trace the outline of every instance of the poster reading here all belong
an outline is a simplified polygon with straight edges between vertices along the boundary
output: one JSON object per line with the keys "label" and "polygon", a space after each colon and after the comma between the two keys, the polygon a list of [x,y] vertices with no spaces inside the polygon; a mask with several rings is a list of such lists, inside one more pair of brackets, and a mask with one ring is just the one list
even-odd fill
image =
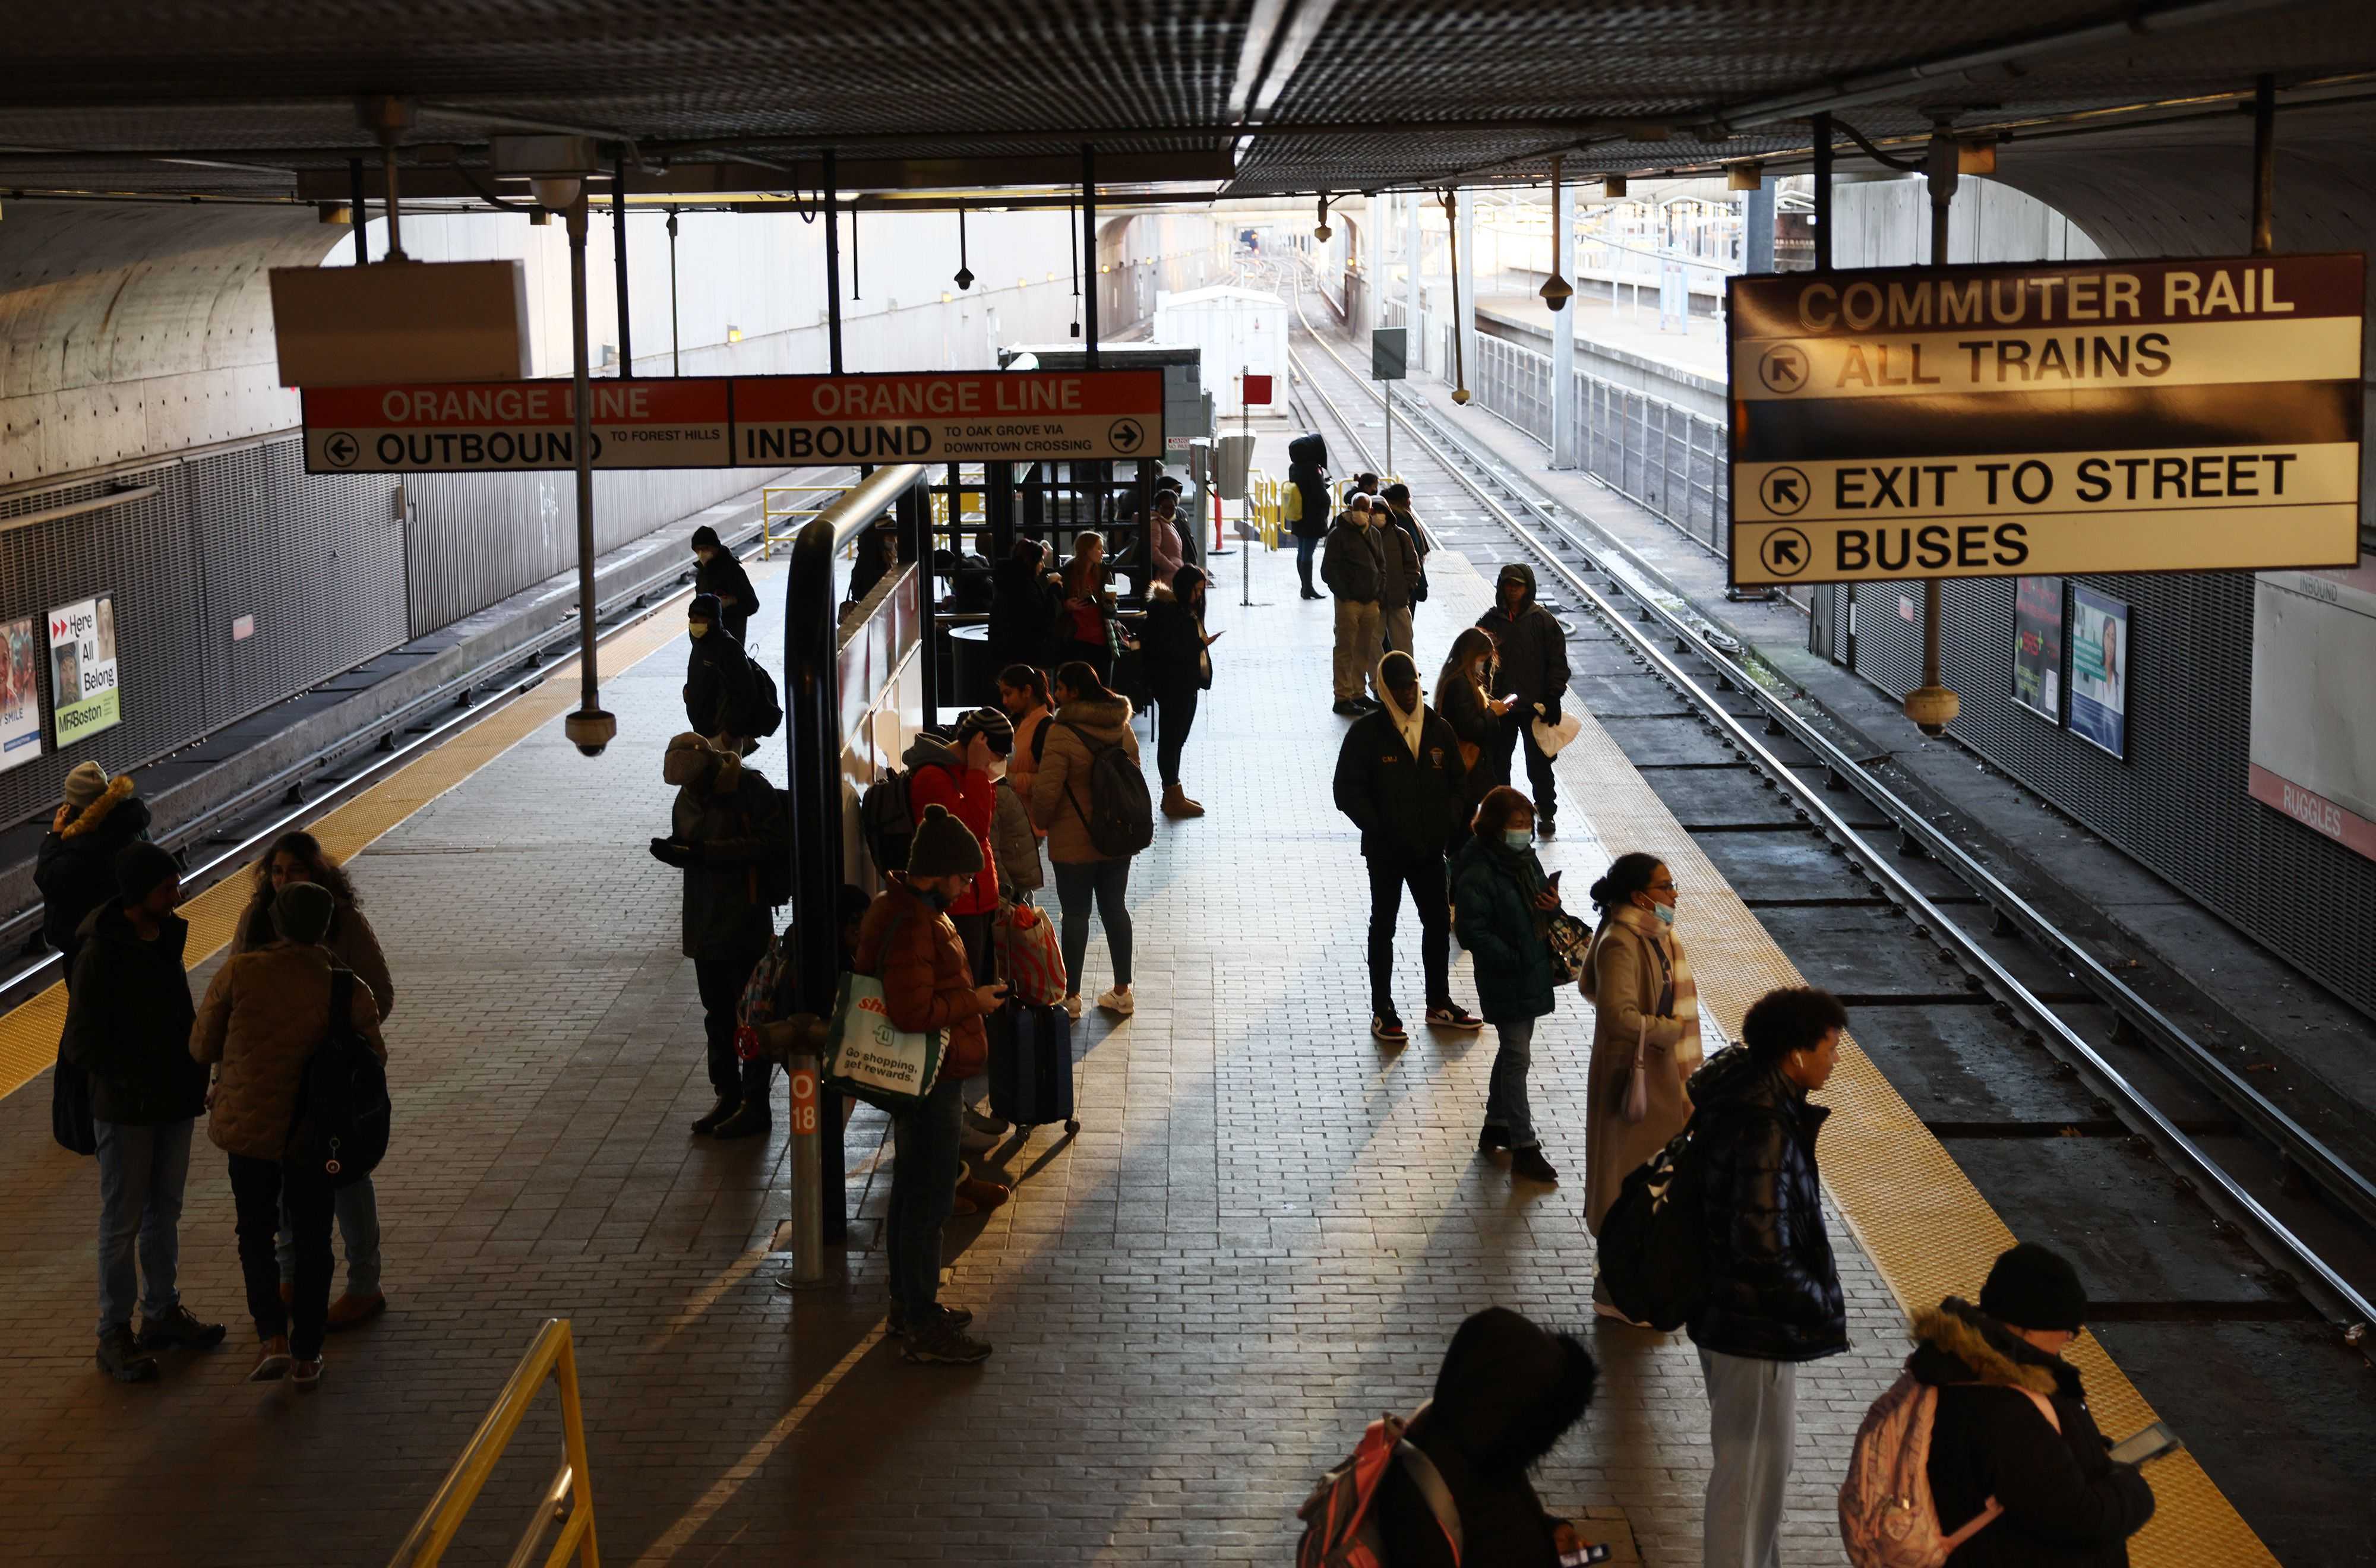
{"label": "poster reading here all belong", "polygon": [[116,725],[121,718],[116,654],[116,631],[112,596],[103,595],[52,610],[49,620],[53,682],[53,731],[55,743],[60,749]]}
{"label": "poster reading here all belong", "polygon": [[40,647],[35,622],[30,615],[0,623],[0,773],[42,755],[40,695]]}
{"label": "poster reading here all belong", "polygon": [[2072,656],[2069,726],[2073,732],[2118,756],[2125,756],[2125,698],[2130,664],[2129,608],[2125,603],[2074,585],[2072,591],[2071,645]]}

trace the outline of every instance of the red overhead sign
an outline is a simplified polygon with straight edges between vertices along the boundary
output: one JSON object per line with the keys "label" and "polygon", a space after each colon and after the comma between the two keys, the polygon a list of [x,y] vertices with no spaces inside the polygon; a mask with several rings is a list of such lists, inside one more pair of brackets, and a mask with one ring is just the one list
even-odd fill
{"label": "red overhead sign", "polygon": [[[308,472],[478,471],[565,469],[576,466],[574,384],[564,379],[401,386],[309,388],[303,393]],[[592,467],[601,469],[707,468],[731,465],[730,383],[722,378],[602,380],[591,384]]]}
{"label": "red overhead sign", "polygon": [[917,462],[1135,459],[1162,453],[1163,385],[1160,371],[997,371],[740,378],[734,384],[736,459],[744,467],[792,462]]}

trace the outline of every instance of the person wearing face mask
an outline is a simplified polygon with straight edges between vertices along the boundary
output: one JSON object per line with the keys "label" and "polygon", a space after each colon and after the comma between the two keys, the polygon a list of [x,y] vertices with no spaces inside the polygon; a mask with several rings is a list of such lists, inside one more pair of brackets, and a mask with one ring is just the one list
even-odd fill
{"label": "person wearing face mask", "polygon": [[976,984],[965,947],[945,912],[971,888],[985,861],[980,839],[944,807],[934,803],[921,811],[906,872],[892,872],[861,921],[854,968],[881,980],[885,1011],[895,1028],[910,1032],[944,1031],[944,1059],[935,1085],[914,1110],[892,1119],[896,1163],[884,1228],[891,1301],[888,1333],[903,1341],[906,1360],[930,1364],[972,1364],[989,1358],[991,1346],[965,1332],[973,1313],[938,1303],[942,1229],[952,1210],[962,1166],[959,1085],[987,1069],[988,1044],[983,1017],[1002,1004],[1004,984]]}
{"label": "person wearing face mask", "polygon": [[1536,1021],[1555,1007],[1552,956],[1544,930],[1561,905],[1556,884],[1547,877],[1533,847],[1535,813],[1528,799],[1504,784],[1487,791],[1476,814],[1471,838],[1454,861],[1453,883],[1461,942],[1473,956],[1480,1009],[1498,1034],[1499,1048],[1491,1072],[1478,1153],[1488,1158],[1497,1147],[1510,1150],[1512,1179],[1556,1184],[1557,1171],[1543,1154],[1532,1117],[1527,1082]]}
{"label": "person wearing face mask", "polygon": [[1689,1157],[1701,1162],[1703,1295],[1685,1325],[1699,1352],[1710,1404],[1713,1460],[1706,1487],[1703,1560],[1707,1568],[1769,1568],[1778,1561],[1778,1534],[1794,1452],[1797,1365],[1848,1348],[1844,1296],[1827,1234],[1814,1146],[1828,1109],[1809,1102],[1834,1072],[1847,1010],[1829,992],[1801,987],[1772,991],[1750,1007],[1741,1023],[1743,1045],[1718,1051],[1685,1086],[1697,1115]]}
{"label": "person wearing face mask", "polygon": [[742,753],[742,737],[735,727],[753,704],[754,693],[748,657],[741,642],[725,627],[721,604],[715,594],[696,593],[687,609],[688,662],[683,695],[689,727],[722,748]]}
{"label": "person wearing face mask", "polygon": [[[1589,892],[1600,920],[1583,963],[1579,991],[1594,1006],[1595,1030],[1587,1078],[1586,1208],[1588,1228],[1597,1234],[1626,1176],[1659,1152],[1691,1120],[1692,1103],[1682,1086],[1701,1065],[1702,1051],[1695,985],[1687,956],[1673,927],[1678,895],[1670,868],[1652,855],[1637,851],[1619,856]],[[1638,1122],[1624,1119],[1637,1051],[1644,1061],[1646,1112]],[[1596,1277],[1594,1309],[1602,1316],[1627,1322]]]}
{"label": "person wearing face mask", "polygon": [[713,595],[720,601],[720,624],[739,643],[747,643],[747,622],[760,608],[760,600],[741,562],[725,547],[714,528],[705,525],[695,529],[689,543],[696,560],[695,585],[696,593]]}
{"label": "person wearing face mask", "polygon": [[1465,1031],[1479,1029],[1483,1022],[1451,1001],[1448,980],[1450,937],[1443,851],[1463,807],[1465,773],[1451,727],[1423,702],[1416,667],[1408,654],[1396,652],[1380,659],[1374,677],[1385,702],[1348,729],[1333,779],[1335,804],[1359,828],[1372,891],[1368,954],[1375,1039],[1396,1045],[1408,1040],[1393,999],[1394,937],[1406,887],[1420,914],[1429,1026]]}
{"label": "person wearing face mask", "polygon": [[1494,606],[1474,624],[1493,637],[1497,649],[1496,681],[1511,698],[1495,766],[1503,778],[1514,778],[1513,754],[1521,747],[1538,810],[1538,832],[1543,838],[1554,837],[1558,803],[1553,759],[1536,742],[1531,728],[1537,719],[1555,727],[1562,719],[1562,702],[1571,676],[1563,630],[1556,617],[1536,601],[1537,585],[1532,567],[1520,562],[1503,566],[1496,580]]}
{"label": "person wearing face mask", "polygon": [[664,757],[664,779],[677,788],[670,837],[649,841],[653,857],[683,872],[682,947],[693,963],[705,1016],[708,1079],[718,1099],[693,1125],[695,1134],[729,1139],[764,1134],[771,1128],[770,1061],[740,1062],[734,1044],[742,992],[774,934],[762,860],[788,863],[791,849],[784,800],[767,779],[731,751],[721,751],[699,734],[686,732],[672,738]]}

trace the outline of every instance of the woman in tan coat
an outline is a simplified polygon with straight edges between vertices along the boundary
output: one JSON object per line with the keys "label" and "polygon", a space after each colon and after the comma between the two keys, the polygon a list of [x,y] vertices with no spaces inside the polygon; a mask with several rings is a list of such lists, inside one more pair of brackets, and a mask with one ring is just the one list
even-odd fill
{"label": "woman in tan coat", "polygon": [[[1595,1008],[1595,1031],[1588,1071],[1586,1203],[1588,1227],[1596,1235],[1628,1174],[1648,1160],[1683,1128],[1693,1111],[1684,1085],[1702,1062],[1695,989],[1681,945],[1671,931],[1677,895],[1669,868],[1645,852],[1621,855],[1589,893],[1603,918],[1585,958],[1580,989]],[[1639,1121],[1627,1122],[1624,1111],[1637,1051],[1644,1058],[1646,1112]],[[1595,1306],[1600,1315],[1624,1319],[1596,1277]]]}
{"label": "woman in tan coat", "polygon": [[[312,883],[331,892],[337,910],[323,943],[337,965],[353,972],[374,993],[379,1021],[384,1024],[392,1011],[396,996],[386,957],[349,876],[309,832],[292,831],[281,835],[254,869],[251,902],[239,921],[233,950],[238,954],[258,950],[277,940],[271,904],[280,889],[293,882]],[[336,1190],[336,1219],[347,1263],[348,1289],[330,1304],[327,1327],[334,1333],[369,1320],[386,1308],[381,1286],[381,1233],[373,1179],[368,1177]],[[293,1292],[296,1253],[293,1232],[284,1211],[277,1249],[283,1298]]]}
{"label": "woman in tan coat", "polygon": [[[295,882],[277,895],[270,912],[279,939],[260,949],[230,956],[211,982],[193,1028],[189,1051],[198,1062],[218,1064],[210,1095],[208,1135],[228,1156],[246,1298],[263,1348],[252,1382],[292,1375],[302,1388],[318,1382],[332,1269],[329,1233],[335,1192],[321,1173],[284,1162],[306,1063],[329,1036],[334,960],[321,944],[336,913],[336,901],[327,888]],[[366,983],[353,985],[348,1024],[385,1059],[376,1004]],[[293,1300],[283,1301],[275,1245],[284,1195],[295,1233],[296,1263]]]}

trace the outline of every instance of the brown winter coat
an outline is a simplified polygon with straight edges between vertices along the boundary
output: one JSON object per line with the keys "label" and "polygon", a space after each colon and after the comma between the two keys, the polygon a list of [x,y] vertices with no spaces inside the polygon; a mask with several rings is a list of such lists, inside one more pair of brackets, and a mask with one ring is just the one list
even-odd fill
{"label": "brown winter coat", "polygon": [[854,965],[857,972],[880,978],[887,1014],[897,1028],[912,1033],[945,1030],[942,1078],[962,1080],[987,1071],[987,1039],[969,961],[954,923],[911,891],[903,873],[892,873],[862,918]]}
{"label": "brown winter coat", "polygon": [[[1672,1006],[1668,978],[1672,967],[1656,948],[1672,937],[1648,934],[1613,917],[1600,930],[1586,956],[1584,982],[1596,1012],[1587,1082],[1586,1205],[1588,1229],[1597,1234],[1626,1176],[1653,1157],[1685,1126],[1693,1108],[1682,1086],[1699,1062],[1679,1063],[1675,1049],[1694,1033],[1685,1020],[1661,1012]],[[1627,1123],[1620,1114],[1644,1020],[1647,1020],[1648,1115],[1639,1123]]]}
{"label": "brown winter coat", "polygon": [[[230,1154],[277,1160],[286,1150],[303,1067],[328,1033],[332,957],[323,947],[277,941],[264,948],[229,957],[217,973],[200,1006],[190,1041],[190,1052],[199,1063],[219,1063],[208,1131],[211,1141]],[[384,1060],[386,1053],[380,1033],[378,1006],[367,984],[354,986],[350,1023]]]}
{"label": "brown winter coat", "polygon": [[1105,698],[1081,698],[1063,706],[1047,728],[1042,757],[1031,779],[1031,814],[1035,825],[1047,833],[1050,859],[1057,864],[1095,862],[1111,858],[1097,851],[1085,815],[1090,809],[1091,748],[1069,726],[1076,725],[1097,743],[1121,745],[1134,766],[1139,764],[1139,746],[1130,722],[1133,711],[1129,699],[1117,695]]}
{"label": "brown winter coat", "polygon": [[[384,1023],[393,1011],[395,992],[387,963],[372,926],[362,913],[349,903],[339,902],[323,944],[329,951],[336,964],[355,973],[370,988],[375,999],[378,1019]],[[277,940],[268,901],[252,902],[242,921],[233,951],[240,954],[259,950]]]}

